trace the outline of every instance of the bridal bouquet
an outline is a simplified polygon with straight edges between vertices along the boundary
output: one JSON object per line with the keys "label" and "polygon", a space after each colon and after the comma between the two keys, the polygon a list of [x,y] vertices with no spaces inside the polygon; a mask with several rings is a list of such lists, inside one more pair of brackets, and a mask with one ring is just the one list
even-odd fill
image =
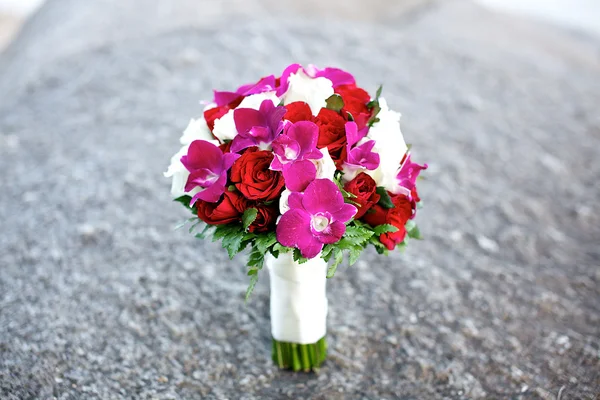
{"label": "bridal bouquet", "polygon": [[230,258],[249,247],[247,267],[250,282],[246,297],[250,295],[264,265],[269,270],[271,286],[271,330],[273,338],[272,359],[282,368],[310,371],[319,367],[326,357],[326,278],[332,277],[347,253],[349,266],[353,264],[370,244],[381,254],[405,246],[410,238],[421,238],[414,218],[420,202],[415,183],[420,172],[427,167],[413,162],[399,126],[400,114],[389,109],[379,87],[374,96],[357,86],[352,74],[336,68],[321,69],[294,64],[287,67],[279,77],[267,76],[254,83],[243,85],[233,92],[215,91],[213,100],[204,109],[203,118],[192,119],[180,140],[183,147],[173,156],[165,176],[172,178],[171,195],[193,213],[191,231],[199,238],[212,237],[214,242],[220,239]]}

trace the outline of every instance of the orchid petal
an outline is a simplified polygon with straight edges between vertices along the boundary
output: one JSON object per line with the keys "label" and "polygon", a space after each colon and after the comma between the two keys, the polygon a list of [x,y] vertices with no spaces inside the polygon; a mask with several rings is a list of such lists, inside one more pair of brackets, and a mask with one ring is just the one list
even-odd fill
{"label": "orchid petal", "polygon": [[216,91],[215,89],[214,94],[214,102],[218,108],[219,107],[220,107],[228,104],[234,101],[240,97],[240,94],[234,92],[220,91]]}
{"label": "orchid petal", "polygon": [[277,240],[283,245],[289,247],[295,247],[300,243],[304,244],[310,242],[312,238],[312,235],[309,227],[311,218],[309,214],[305,211],[301,209],[291,209],[282,215],[277,225],[276,232]]}
{"label": "orchid petal", "polygon": [[349,148],[355,144],[361,139],[359,136],[358,131],[358,127],[356,123],[352,121],[346,122],[345,129],[347,139],[347,143],[348,147]]}
{"label": "orchid petal", "polygon": [[314,164],[308,160],[303,160],[284,165],[283,170],[283,174],[286,187],[291,190],[297,192],[302,191],[316,178],[316,168]]}
{"label": "orchid petal", "polygon": [[358,210],[355,206],[350,204],[344,203],[340,209],[334,212],[330,212],[335,220],[344,223],[348,221],[355,216]]}
{"label": "orchid petal", "polygon": [[314,123],[309,121],[299,121],[291,126],[288,130],[287,135],[299,143],[301,151],[301,155],[308,151],[316,148],[319,134],[319,130],[318,126]]}
{"label": "orchid petal", "polygon": [[316,236],[321,243],[330,244],[334,243],[340,240],[346,230],[346,227],[344,223],[339,221],[335,221],[330,223],[328,227],[322,232]]}
{"label": "orchid petal", "polygon": [[289,196],[288,200],[288,204],[290,208],[295,208],[304,209],[302,202],[303,194],[298,192],[292,192]]}
{"label": "orchid petal", "polygon": [[276,95],[280,97],[286,93],[289,87],[289,83],[288,80],[290,75],[295,73],[302,68],[300,64],[292,64],[285,68],[281,76],[280,81],[280,85],[277,90]]}
{"label": "orchid petal", "polygon": [[217,173],[221,172],[221,166],[222,152],[217,146],[209,142],[202,140],[195,140],[190,144],[187,155],[181,157],[181,163],[191,172],[196,169],[205,168]]}
{"label": "orchid petal", "polygon": [[305,190],[303,201],[303,205],[306,210],[312,214],[314,214],[331,210],[339,210],[344,204],[343,198],[339,188],[333,181],[326,179],[316,179]]}
{"label": "orchid petal", "polygon": [[252,127],[259,126],[266,126],[266,121],[264,116],[260,111],[248,108],[239,108],[234,110],[234,117],[235,125],[237,130],[240,134],[248,132]]}

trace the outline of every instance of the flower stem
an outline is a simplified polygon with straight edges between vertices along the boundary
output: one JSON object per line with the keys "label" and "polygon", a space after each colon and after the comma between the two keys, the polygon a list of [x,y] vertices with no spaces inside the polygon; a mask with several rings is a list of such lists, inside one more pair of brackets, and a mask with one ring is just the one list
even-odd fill
{"label": "flower stem", "polygon": [[308,372],[313,371],[317,371],[326,358],[327,346],[325,336],[315,343],[311,344],[301,344],[285,342],[281,342],[273,339],[272,358],[275,363],[279,368],[286,369],[291,369],[295,371],[303,371]]}

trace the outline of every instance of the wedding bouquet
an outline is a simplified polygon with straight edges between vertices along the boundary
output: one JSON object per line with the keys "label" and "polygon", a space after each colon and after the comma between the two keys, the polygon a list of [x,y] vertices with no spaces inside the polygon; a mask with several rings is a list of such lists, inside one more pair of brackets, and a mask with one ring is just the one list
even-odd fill
{"label": "wedding bouquet", "polygon": [[319,367],[326,357],[326,278],[332,277],[347,253],[350,266],[370,244],[381,254],[397,248],[404,248],[410,238],[420,239],[420,233],[414,220],[420,201],[416,186],[417,176],[427,165],[414,164],[400,129],[400,114],[389,109],[379,87],[374,97],[357,86],[354,77],[341,69],[308,67],[293,64],[284,69],[280,77],[267,76],[254,83],[243,85],[234,92],[214,91],[214,100],[204,107],[203,118],[192,119],[180,139],[182,147],[173,157],[165,176],[172,178],[171,195],[193,213],[191,231],[198,238],[212,237],[214,242],[220,239],[230,258],[249,247],[248,274],[251,278],[245,299],[251,294],[263,266],[267,265],[271,280],[271,322],[273,341],[272,359],[282,368],[310,371]]}

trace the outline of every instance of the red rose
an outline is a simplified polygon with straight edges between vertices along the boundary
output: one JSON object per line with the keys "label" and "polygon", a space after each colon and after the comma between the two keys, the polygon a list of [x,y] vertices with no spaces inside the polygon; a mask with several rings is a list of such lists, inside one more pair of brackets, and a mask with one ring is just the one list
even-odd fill
{"label": "red rose", "polygon": [[251,200],[270,201],[278,197],[283,190],[284,186],[284,179],[282,173],[278,171],[273,171],[269,169],[270,164],[274,157],[272,151],[260,151],[255,147],[247,149],[241,157],[235,161],[231,169],[231,181],[236,187],[247,199]]}
{"label": "red rose", "polygon": [[237,192],[225,191],[223,196],[219,203],[214,203],[198,200],[195,204],[197,208],[197,214],[200,219],[208,224],[215,225],[227,224],[233,222],[240,221],[244,210],[246,200]]}
{"label": "red rose", "polygon": [[403,242],[406,235],[405,223],[413,216],[413,208],[411,202],[407,196],[401,194],[395,195],[388,192],[395,208],[387,209],[377,204],[372,208],[373,212],[365,214],[363,220],[374,227],[383,224],[390,224],[399,229],[395,232],[388,232],[380,235],[379,239],[389,250],[393,250],[397,244]]}
{"label": "red rose", "polygon": [[229,110],[234,109],[239,105],[244,98],[244,96],[240,96],[228,104],[219,107],[215,107],[204,111],[204,118],[211,132],[212,132],[214,128],[214,124],[215,120],[220,118],[226,114]]}
{"label": "red rose", "polygon": [[286,110],[286,114],[284,115],[284,119],[291,121],[293,123],[300,121],[315,121],[311,110],[307,103],[299,101],[296,102],[293,102],[285,106]]}
{"label": "red rose", "polygon": [[273,204],[268,206],[261,204],[248,205],[249,208],[252,207],[258,210],[257,216],[248,229],[249,232],[266,232],[275,229],[275,225],[276,219],[278,215],[278,203]]}
{"label": "red rose", "polygon": [[370,117],[371,113],[367,106],[370,101],[370,95],[364,90],[354,85],[339,85],[334,91],[342,97],[345,106],[342,109],[342,115],[347,115],[348,111],[351,114],[359,129],[361,129],[365,127]]}
{"label": "red rose", "polygon": [[347,143],[345,129],[345,124],[347,121],[338,113],[330,109],[322,108],[318,114],[316,123],[319,127],[319,136],[317,146],[319,149],[327,147],[332,158],[339,169],[346,158],[346,147]]}
{"label": "red rose", "polygon": [[359,205],[357,206],[358,211],[354,218],[355,219],[359,219],[380,200],[380,195],[376,193],[376,183],[368,174],[361,172],[351,181],[345,184],[344,189],[349,192],[355,195],[357,197],[350,199]]}

